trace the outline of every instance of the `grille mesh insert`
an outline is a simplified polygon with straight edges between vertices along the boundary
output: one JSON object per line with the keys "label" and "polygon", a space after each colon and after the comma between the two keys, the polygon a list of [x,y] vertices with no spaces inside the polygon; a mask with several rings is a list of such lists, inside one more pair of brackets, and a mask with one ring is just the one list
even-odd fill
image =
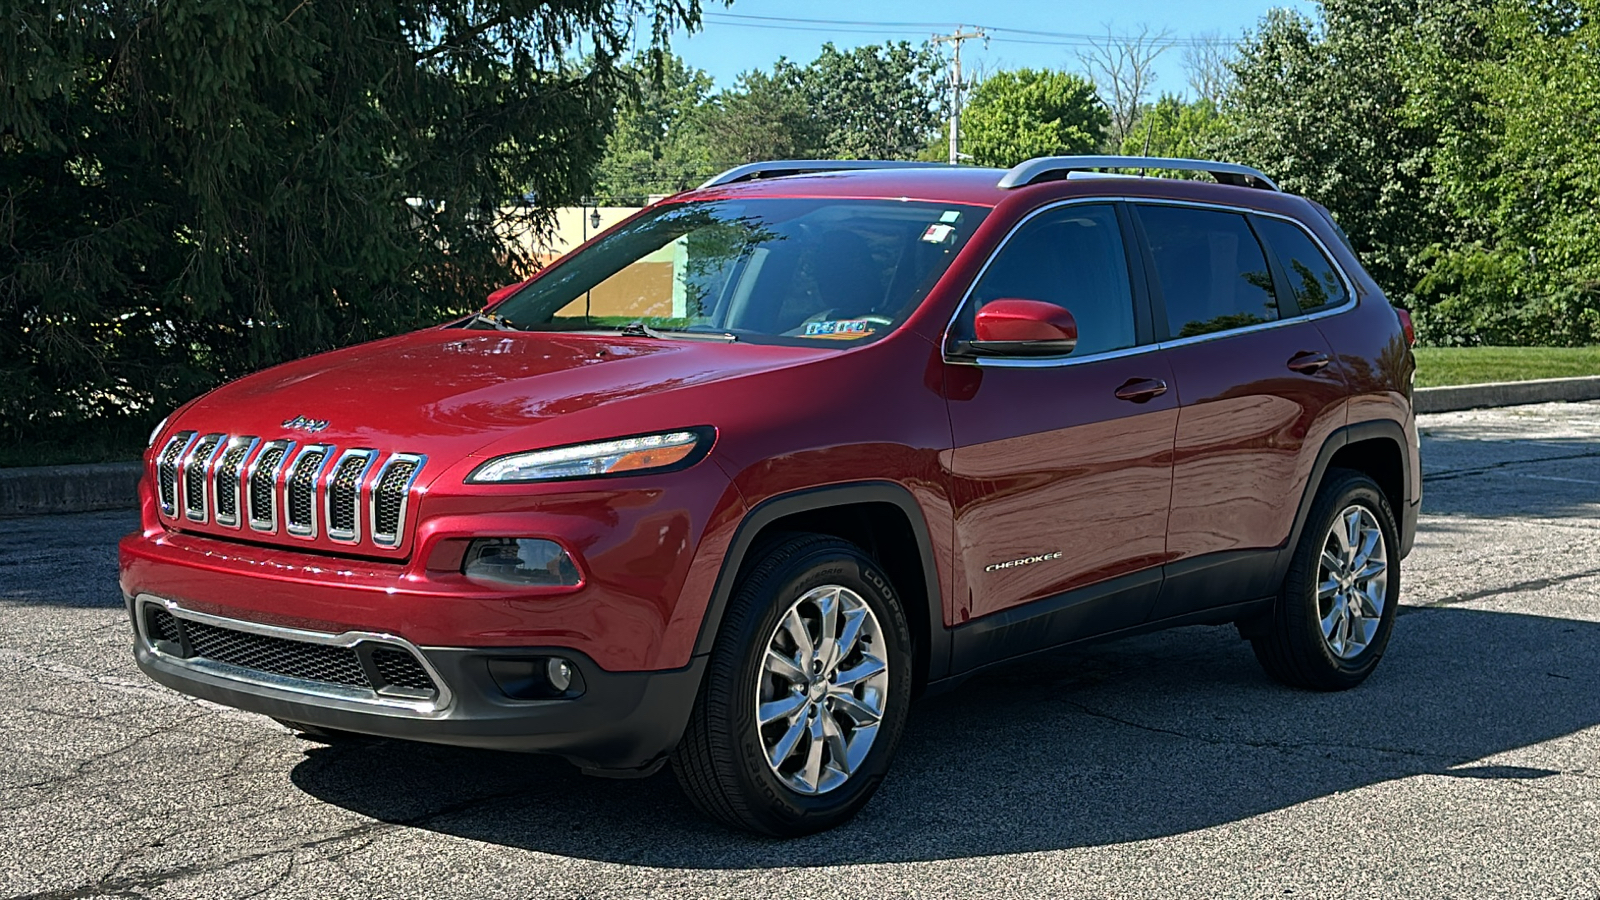
{"label": "grille mesh insert", "polygon": [[158,465],[158,478],[161,506],[170,516],[176,509],[177,461],[193,432],[186,432],[174,436],[169,442],[163,453]]}
{"label": "grille mesh insert", "polygon": [[[415,655],[396,646],[364,641],[352,647],[340,647],[260,634],[176,617],[160,606],[145,606],[147,633],[153,638],[171,644],[164,650],[174,652],[173,646],[186,645],[188,659],[203,659],[264,673],[302,680],[379,691],[388,688],[403,688],[437,698],[439,689]],[[375,676],[369,677],[369,667],[363,664],[362,655],[368,654]]]}
{"label": "grille mesh insert", "polygon": [[302,453],[296,460],[288,484],[288,508],[286,513],[287,525],[291,530],[314,531],[314,505],[316,490],[316,477],[326,456],[326,450],[314,449]]}
{"label": "grille mesh insert", "polygon": [[253,438],[239,438],[221,457],[216,468],[215,518],[220,522],[237,523],[238,513],[240,468],[251,448]]}
{"label": "grille mesh insert", "polygon": [[434,689],[434,684],[418,660],[409,653],[392,647],[377,647],[372,652],[372,658],[375,666],[387,685],[415,690],[430,691]]}
{"label": "grille mesh insert", "polygon": [[392,541],[398,539],[398,532],[411,477],[416,472],[418,464],[411,460],[399,460],[388,466],[375,490],[375,505],[373,529],[374,535]]}
{"label": "grille mesh insert", "polygon": [[346,457],[339,465],[329,485],[328,503],[329,507],[328,531],[351,537],[355,537],[361,477],[369,460],[367,455]]}
{"label": "grille mesh insert", "polygon": [[221,439],[220,435],[211,435],[198,441],[188,459],[184,476],[184,504],[186,512],[193,518],[203,520],[207,510],[205,497],[206,483],[206,469],[208,461]]}
{"label": "grille mesh insert", "polygon": [[274,446],[266,449],[260,455],[250,483],[250,513],[252,522],[271,523],[273,519],[273,489],[276,472],[286,452],[286,447]]}

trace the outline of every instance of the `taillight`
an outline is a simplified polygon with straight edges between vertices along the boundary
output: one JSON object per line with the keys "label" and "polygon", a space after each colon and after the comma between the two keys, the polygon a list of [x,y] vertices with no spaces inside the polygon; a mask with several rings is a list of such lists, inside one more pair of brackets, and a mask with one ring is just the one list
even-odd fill
{"label": "taillight", "polygon": [[1402,327],[1403,333],[1408,346],[1414,347],[1416,342],[1415,331],[1411,315],[1407,309],[1395,307]]}

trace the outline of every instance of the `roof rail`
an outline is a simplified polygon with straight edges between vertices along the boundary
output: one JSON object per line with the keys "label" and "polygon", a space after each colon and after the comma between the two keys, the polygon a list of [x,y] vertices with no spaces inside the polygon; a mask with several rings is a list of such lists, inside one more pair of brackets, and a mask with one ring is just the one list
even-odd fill
{"label": "roof rail", "polygon": [[1153,157],[1109,156],[1061,156],[1030,159],[1010,169],[996,185],[1004,190],[1063,177],[1074,172],[1090,172],[1108,169],[1154,169],[1170,171],[1197,171],[1207,173],[1219,183],[1276,191],[1280,190],[1276,184],[1259,170],[1241,165],[1222,162]]}
{"label": "roof rail", "polygon": [[949,164],[907,161],[869,160],[776,160],[751,163],[730,169],[708,180],[698,187],[702,189],[751,180],[827,172],[877,169],[945,167]]}

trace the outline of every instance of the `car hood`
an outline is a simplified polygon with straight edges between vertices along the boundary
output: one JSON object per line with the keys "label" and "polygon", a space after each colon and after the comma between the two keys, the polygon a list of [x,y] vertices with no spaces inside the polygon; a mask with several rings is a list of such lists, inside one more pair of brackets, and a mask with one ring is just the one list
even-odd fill
{"label": "car hood", "polygon": [[[703,384],[815,360],[837,350],[686,340],[524,332],[484,332],[447,328],[411,334],[291,362],[225,385],[200,399],[171,424],[174,429],[326,443],[341,448],[363,447],[430,455],[446,460],[470,455],[513,433],[538,426],[534,441],[543,446],[671,427],[713,423],[712,409],[702,410],[697,420],[653,424],[651,399]],[[606,409],[629,403],[628,413],[607,417]]]}

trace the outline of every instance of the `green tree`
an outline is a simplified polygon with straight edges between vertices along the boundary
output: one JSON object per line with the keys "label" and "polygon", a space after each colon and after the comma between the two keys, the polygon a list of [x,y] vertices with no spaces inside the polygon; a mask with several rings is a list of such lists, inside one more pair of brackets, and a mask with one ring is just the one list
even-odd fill
{"label": "green tree", "polygon": [[779,59],[771,73],[753,70],[741,74],[733,88],[716,94],[699,109],[688,126],[693,133],[685,137],[694,143],[693,157],[709,172],[760,160],[823,158],[826,126],[815,117],[800,86],[800,69],[786,59]]}
{"label": "green tree", "polygon": [[713,81],[703,70],[689,68],[676,54],[663,54],[657,60],[643,55],[625,69],[629,90],[620,98],[604,156],[597,171],[595,194],[605,202],[641,202],[652,194],[672,193],[694,186],[704,175],[686,138],[691,121],[712,93]]}
{"label": "green tree", "polygon": [[1595,154],[1600,105],[1600,2],[1536,3],[1503,1],[1473,16],[1469,27],[1411,43],[1409,59],[1413,88],[1406,107],[1412,122],[1441,136],[1433,157],[1434,179],[1454,226],[1448,239],[1433,246],[1425,256],[1426,272],[1419,285],[1419,329],[1434,342],[1506,344],[1585,344],[1600,340],[1600,158]]}
{"label": "green tree", "polygon": [[1096,98],[1093,86],[1081,77],[1064,71],[1023,69],[992,73],[974,89],[961,117],[961,153],[970,155],[974,164],[1008,167],[1032,157],[1093,152],[1098,149],[1111,118]]}
{"label": "green tree", "polygon": [[914,159],[940,125],[939,94],[942,60],[927,43],[917,48],[905,42],[860,47],[841,52],[828,42],[817,59],[795,73],[799,89],[814,118],[822,125],[820,152],[830,159]]}
{"label": "green tree", "polygon": [[1223,136],[1226,124],[1213,102],[1203,99],[1188,101],[1165,93],[1156,102],[1142,110],[1135,127],[1118,149],[1121,154],[1134,156],[1145,155],[1194,159],[1206,157]]}
{"label": "green tree", "polygon": [[[673,28],[698,22],[698,0],[317,0],[100,0],[40,0],[0,9],[0,444],[71,439],[89,423],[103,432],[134,433],[210,384],[284,359],[417,326],[476,303],[521,264],[501,235],[547,223],[544,212],[525,204],[507,217],[497,211],[530,190],[553,207],[588,192],[621,81],[616,68],[641,17],[659,45]],[[591,53],[588,65],[572,64],[578,46]]]}

